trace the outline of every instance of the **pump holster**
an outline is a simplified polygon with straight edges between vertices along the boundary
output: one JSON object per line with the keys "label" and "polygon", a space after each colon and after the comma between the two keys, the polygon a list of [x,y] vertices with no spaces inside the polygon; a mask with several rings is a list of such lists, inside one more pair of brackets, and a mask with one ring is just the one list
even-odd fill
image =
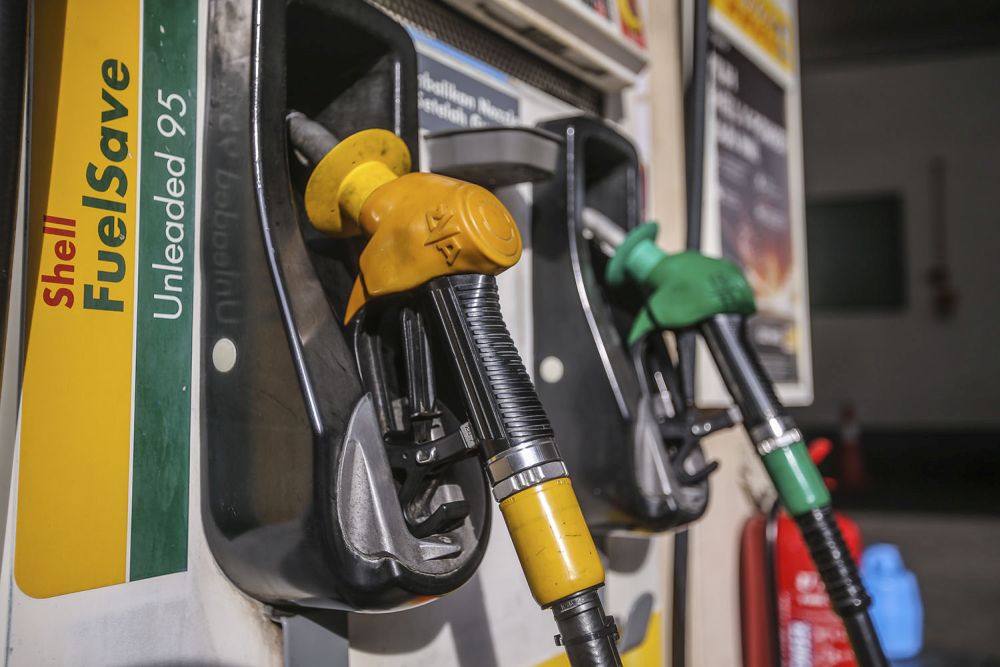
{"label": "pump holster", "polygon": [[[332,239],[309,222],[307,183],[312,170],[287,143],[286,114],[298,109],[341,138],[372,128],[398,146],[394,176],[407,171],[417,156],[416,53],[405,28],[362,0],[258,0],[253,3],[211,4],[205,137],[203,349],[203,515],[210,548],[229,578],[251,596],[274,605],[385,610],[452,591],[471,577],[484,553],[490,524],[489,490],[463,431],[463,409],[447,391],[436,392],[426,360],[421,317],[404,294],[392,294],[346,327],[343,323],[359,266],[361,239]],[[361,269],[365,286],[381,295],[394,290],[377,269]],[[236,352],[232,367],[214,363],[213,350],[220,345]],[[377,265],[378,244],[393,242],[388,226],[361,263]],[[442,257],[432,243],[427,253]]]}
{"label": "pump holster", "polygon": [[564,443],[566,462],[578,485],[581,504],[591,526],[599,528],[636,527],[662,529],[689,523],[702,515],[708,503],[707,467],[692,426],[692,416],[676,367],[662,338],[649,336],[634,340],[628,337],[633,312],[643,303],[643,293],[606,282],[605,275],[607,260],[595,241],[586,237],[582,218],[590,208],[621,225],[623,233],[640,226],[640,162],[631,142],[599,119],[580,116],[544,122],[540,127],[566,139],[555,178],[534,186],[532,225],[532,245],[535,360],[542,365],[550,357],[560,360],[564,375],[555,382],[539,381],[538,390]]}

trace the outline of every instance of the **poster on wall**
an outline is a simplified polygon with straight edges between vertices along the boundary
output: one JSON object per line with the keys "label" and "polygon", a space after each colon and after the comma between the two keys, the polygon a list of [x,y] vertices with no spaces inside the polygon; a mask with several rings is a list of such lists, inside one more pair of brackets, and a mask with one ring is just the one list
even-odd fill
{"label": "poster on wall", "polygon": [[611,20],[611,15],[608,0],[577,0],[583,5],[599,16],[609,21]]}
{"label": "poster on wall", "polygon": [[646,40],[644,23],[642,17],[642,12],[639,5],[639,0],[618,0],[617,5],[620,29],[623,36],[641,48],[646,48]]}
{"label": "poster on wall", "polygon": [[[795,62],[793,0],[712,0],[708,70],[709,78],[707,110],[705,220],[701,245],[706,252],[729,259],[742,266],[757,299],[758,313],[749,321],[748,335],[783,401],[792,405],[809,404],[812,392],[805,254],[799,78]],[[709,401],[723,394],[721,383],[714,377],[707,381]]]}
{"label": "poster on wall", "polygon": [[785,117],[785,90],[720,34],[712,35],[711,63],[714,82],[718,197],[717,201],[722,255],[742,266],[757,298],[759,313],[749,323],[750,336],[772,380],[779,383],[795,383],[799,379],[795,338],[795,301],[797,285],[792,272],[794,261],[789,194],[788,139]]}
{"label": "poster on wall", "polygon": [[646,48],[645,29],[643,19],[643,9],[640,5],[641,0],[575,0],[578,4],[586,8],[594,15],[599,17],[611,25],[617,24],[621,35],[641,48]]}

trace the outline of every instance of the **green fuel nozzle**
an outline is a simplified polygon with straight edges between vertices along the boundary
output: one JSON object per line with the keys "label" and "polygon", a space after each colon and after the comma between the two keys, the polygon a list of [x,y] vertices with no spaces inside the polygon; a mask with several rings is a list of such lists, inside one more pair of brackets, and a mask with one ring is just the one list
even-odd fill
{"label": "green fuel nozzle", "polygon": [[741,269],[731,262],[692,251],[668,254],[656,246],[657,224],[648,222],[624,234],[621,228],[594,209],[586,209],[582,217],[585,232],[611,256],[604,279],[612,288],[632,284],[641,289],[646,299],[636,315],[628,338],[631,344],[654,332],[675,331],[697,327],[705,340],[726,385],[741,413],[743,423],[777,491],[780,502],[796,520],[827,589],[833,608],[843,618],[861,667],[882,667],[887,665],[867,613],[870,601],[832,513],[830,495],[815,464],[810,458],[802,435],[778,398],[746,335],[746,319],[756,311],[753,292]]}
{"label": "green fuel nozzle", "polygon": [[739,267],[730,261],[706,256],[692,250],[669,255],[655,244],[658,227],[655,223],[644,224],[623,235],[619,227],[593,209],[587,209],[584,219],[585,228],[605,247],[613,251],[605,276],[606,282],[616,288],[632,282],[648,296],[636,316],[628,338],[631,344],[655,331],[677,330],[698,326],[707,340],[726,383],[742,413],[744,421],[785,506],[795,516],[829,504],[830,498],[821,476],[809,457],[800,433],[784,413],[762,369],[744,341],[743,325],[745,318],[756,310],[753,292]]}
{"label": "green fuel nozzle", "polygon": [[649,295],[643,308],[638,314],[629,335],[630,345],[655,330],[676,330],[694,326],[720,313],[748,315],[756,311],[753,293],[740,268],[727,260],[708,257],[692,250],[669,255],[654,244],[658,228],[655,223],[647,223],[631,231],[618,246],[607,267],[606,280],[612,287],[619,287],[630,281]]}

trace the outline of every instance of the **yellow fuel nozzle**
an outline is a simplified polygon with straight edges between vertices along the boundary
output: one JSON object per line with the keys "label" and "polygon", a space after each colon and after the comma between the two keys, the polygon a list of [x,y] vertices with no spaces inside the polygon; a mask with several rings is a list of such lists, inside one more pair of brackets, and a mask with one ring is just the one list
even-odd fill
{"label": "yellow fuel nozzle", "polygon": [[409,172],[411,167],[410,153],[405,143],[391,132],[379,129],[372,129],[353,134],[335,145],[316,165],[307,183],[305,194],[306,212],[312,224],[322,232],[335,237],[349,237],[360,233],[359,219],[364,202],[379,187]]}
{"label": "yellow fuel nozzle", "polygon": [[[305,210],[314,227],[334,237],[349,237],[363,231],[371,237],[359,259],[360,271],[345,312],[345,322],[350,320],[371,297],[408,291],[437,277],[467,273],[495,275],[514,265],[520,258],[523,244],[516,224],[504,205],[492,193],[478,185],[435,174],[410,172],[410,154],[404,142],[389,131],[374,129],[359,132],[334,145],[316,165],[305,190]],[[295,117],[296,124],[317,124]]]}

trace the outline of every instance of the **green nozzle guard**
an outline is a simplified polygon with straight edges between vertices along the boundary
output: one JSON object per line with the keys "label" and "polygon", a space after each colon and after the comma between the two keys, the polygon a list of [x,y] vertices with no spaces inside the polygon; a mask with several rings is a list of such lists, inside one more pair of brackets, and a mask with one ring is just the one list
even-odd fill
{"label": "green nozzle guard", "polygon": [[607,266],[605,274],[606,282],[613,287],[622,287],[630,277],[641,284],[650,271],[667,255],[654,244],[658,231],[658,224],[651,222],[639,226],[628,233],[625,239],[617,249]]}
{"label": "green nozzle guard", "polygon": [[605,277],[609,285],[617,288],[630,279],[650,295],[641,311],[637,315],[629,335],[629,345],[655,330],[677,330],[695,325],[717,314],[752,314],[756,310],[753,292],[740,268],[729,260],[707,257],[693,250],[670,255],[658,248],[654,242],[657,231],[656,223],[648,223],[631,230],[607,266]]}

